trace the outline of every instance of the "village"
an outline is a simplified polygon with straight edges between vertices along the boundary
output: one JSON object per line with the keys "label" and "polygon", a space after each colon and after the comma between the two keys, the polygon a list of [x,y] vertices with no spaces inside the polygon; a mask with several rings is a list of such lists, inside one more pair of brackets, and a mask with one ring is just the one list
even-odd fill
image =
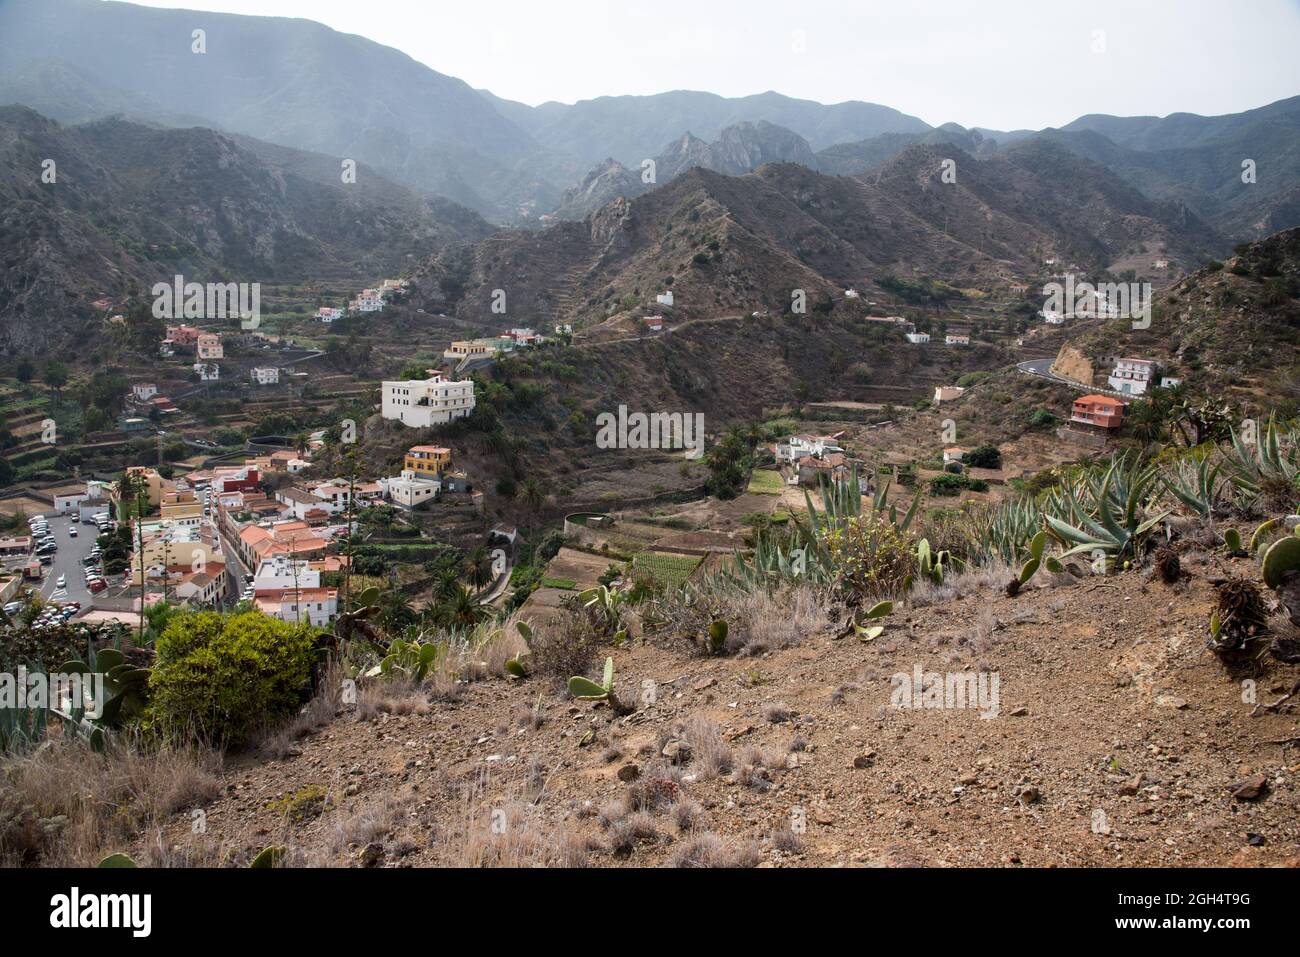
{"label": "village", "polygon": [[[243,410],[261,404],[264,422],[275,420],[278,410],[321,398],[316,373],[322,352],[283,335],[237,332],[240,348],[228,356],[229,332],[180,323],[167,325],[157,351],[163,360],[189,363],[189,384],[179,391],[148,379],[132,382],[117,423],[120,437],[178,446],[180,458],[128,464],[117,479],[93,478],[7,490],[0,508],[13,518],[34,513],[28,532],[0,539],[6,576],[0,583],[0,599],[12,604],[19,590],[30,586],[51,602],[50,620],[139,622],[142,610],[161,603],[229,610],[246,602],[278,618],[326,626],[341,613],[356,543],[377,536],[369,521],[382,514],[381,538],[400,528],[408,545],[493,550],[493,572],[473,590],[487,603],[542,612],[606,577],[611,567],[669,567],[672,582],[748,547],[756,523],[782,522],[828,485],[861,473],[869,493],[881,476],[889,476],[891,498],[904,503],[918,488],[955,509],[971,501],[998,501],[1035,472],[1105,446],[1124,426],[1126,406],[1155,388],[1176,389],[1182,382],[1148,358],[1114,357],[1099,371],[1071,345],[1027,347],[1034,330],[1018,333],[1014,347],[1036,356],[1020,363],[1020,372],[1077,393],[1060,415],[1047,415],[1057,442],[1032,437],[1018,462],[1016,445],[961,444],[946,411],[962,402],[984,373],[934,386],[932,399],[914,405],[934,417],[934,441],[915,446],[894,437],[901,410],[887,403],[825,401],[808,406],[823,431],[790,430],[759,451],[753,480],[737,504],[685,503],[563,518],[564,547],[541,566],[529,550],[527,567],[515,568],[516,526],[489,517],[484,492],[499,476],[470,474],[457,464],[449,444],[411,443],[389,473],[322,474],[315,460],[329,439],[342,448],[356,440],[356,424],[289,435],[249,435],[242,451],[212,441],[173,396],[192,402],[239,376]],[[475,408],[474,376],[506,357],[547,346],[566,348],[578,338],[567,322],[545,335],[522,325],[493,336],[450,340],[434,367],[378,383],[379,402],[367,403],[375,384],[340,385],[337,399],[362,418],[375,413],[410,430],[434,430],[471,415]],[[869,315],[878,304],[864,301],[867,323],[895,332],[910,347],[967,348],[993,324],[978,318],[954,331],[921,315]],[[405,279],[386,279],[348,298],[345,306],[319,306],[310,320],[327,328],[357,316],[378,317],[410,287]],[[1036,316],[1049,338],[1064,322],[1117,315],[1102,293],[1092,289],[1066,313],[1046,305]],[[668,289],[627,333],[636,337],[671,334],[674,293]],[[76,525],[87,521],[126,544],[110,556]],[[423,577],[387,564],[390,581],[418,594]],[[1029,294],[1028,284],[1010,282],[1010,300]],[[857,290],[847,288],[845,301],[863,300]],[[1063,276],[1073,297],[1075,275]],[[225,419],[254,421],[240,411]]]}

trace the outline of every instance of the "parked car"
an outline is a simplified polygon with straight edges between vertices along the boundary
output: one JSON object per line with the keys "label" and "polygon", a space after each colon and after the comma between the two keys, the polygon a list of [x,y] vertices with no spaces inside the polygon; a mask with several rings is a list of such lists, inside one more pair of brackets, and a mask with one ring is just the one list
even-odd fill
{"label": "parked car", "polygon": [[75,525],[70,525],[68,531],[69,537],[78,537],[78,531]]}
{"label": "parked car", "polygon": [[107,588],[107,582],[102,579],[95,579],[88,583],[89,590],[93,593],[99,593]]}

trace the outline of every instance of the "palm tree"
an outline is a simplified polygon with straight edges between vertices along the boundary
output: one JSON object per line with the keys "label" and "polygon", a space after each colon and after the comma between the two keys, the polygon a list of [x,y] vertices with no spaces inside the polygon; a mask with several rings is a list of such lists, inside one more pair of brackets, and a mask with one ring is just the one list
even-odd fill
{"label": "palm tree", "polygon": [[454,568],[443,568],[435,574],[432,582],[430,598],[433,605],[440,604],[453,594],[454,590],[458,583],[459,577]]}
{"label": "palm tree", "polygon": [[476,590],[481,590],[493,579],[493,564],[492,559],[486,548],[481,545],[470,552],[465,561],[465,567],[466,575]]}
{"label": "palm tree", "polygon": [[384,591],[378,602],[380,608],[379,619],[381,624],[390,632],[397,632],[415,623],[419,617],[412,607],[407,597],[398,588],[389,588]]}
{"label": "palm tree", "polygon": [[440,608],[440,616],[444,623],[450,627],[472,627],[490,616],[491,610],[488,606],[481,604],[469,590],[458,585],[452,595]]}
{"label": "palm tree", "polygon": [[538,516],[547,501],[547,496],[541,484],[534,477],[528,477],[520,487],[520,498],[528,511],[527,538],[531,541]]}

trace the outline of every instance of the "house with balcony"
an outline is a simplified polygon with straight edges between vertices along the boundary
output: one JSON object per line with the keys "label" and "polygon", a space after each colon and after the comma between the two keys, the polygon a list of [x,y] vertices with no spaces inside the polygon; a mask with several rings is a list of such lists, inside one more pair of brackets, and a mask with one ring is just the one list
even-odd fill
{"label": "house with balcony", "polygon": [[224,352],[220,335],[215,333],[203,333],[196,339],[196,352],[198,360],[207,361],[224,359]]}
{"label": "house with balcony", "polygon": [[451,449],[445,447],[430,445],[418,445],[408,449],[404,457],[403,469],[414,473],[420,477],[435,477],[450,468],[452,461]]}
{"label": "house with balcony", "polygon": [[1072,424],[1110,431],[1118,430],[1124,422],[1125,404],[1120,400],[1107,396],[1092,394],[1076,398],[1073,403],[1070,420]]}
{"label": "house with balcony", "polygon": [[1151,360],[1132,358],[1117,358],[1108,379],[1111,389],[1122,394],[1139,396],[1145,394],[1158,369],[1157,363]]}
{"label": "house with balcony", "polygon": [[433,372],[427,380],[403,380],[382,382],[382,418],[396,420],[409,427],[427,428],[468,416],[473,410],[475,402],[473,380],[452,381],[438,372]]}
{"label": "house with balcony", "polygon": [[156,384],[151,382],[135,383],[132,388],[132,396],[136,402],[146,402],[158,394],[158,388]]}

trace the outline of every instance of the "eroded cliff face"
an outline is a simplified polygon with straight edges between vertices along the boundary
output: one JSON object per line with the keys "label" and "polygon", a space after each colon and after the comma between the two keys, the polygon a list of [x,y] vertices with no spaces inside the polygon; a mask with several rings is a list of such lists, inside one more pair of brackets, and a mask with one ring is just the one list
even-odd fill
{"label": "eroded cliff face", "polygon": [[1061,347],[1056,359],[1051,366],[1051,370],[1055,375],[1072,380],[1081,384],[1091,387],[1095,376],[1095,370],[1091,359],[1078,347],[1067,344]]}

